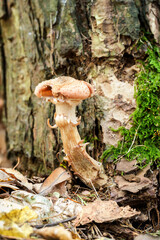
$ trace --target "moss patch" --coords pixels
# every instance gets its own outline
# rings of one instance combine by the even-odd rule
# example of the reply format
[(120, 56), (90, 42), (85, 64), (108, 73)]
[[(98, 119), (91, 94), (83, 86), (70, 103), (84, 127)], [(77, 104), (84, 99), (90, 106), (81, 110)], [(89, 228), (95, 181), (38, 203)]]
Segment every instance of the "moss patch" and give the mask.
[(105, 151), (102, 156), (102, 159), (108, 159), (110, 156), (113, 160), (117, 160), (123, 157), (129, 160), (136, 159), (138, 163), (141, 168), (145, 167), (146, 165), (156, 163), (157, 167), (160, 167), (160, 51), (159, 47), (153, 45), (145, 38), (141, 39), (147, 44), (148, 48), (146, 53), (147, 55), (145, 62), (141, 62), (141, 71), (136, 78), (135, 95), (137, 105), (136, 109), (132, 115), (132, 126), (129, 130), (122, 127), (115, 131), (120, 131), (121, 135), (123, 136), (123, 140), (118, 142), (118, 146), (116, 147), (112, 146)]

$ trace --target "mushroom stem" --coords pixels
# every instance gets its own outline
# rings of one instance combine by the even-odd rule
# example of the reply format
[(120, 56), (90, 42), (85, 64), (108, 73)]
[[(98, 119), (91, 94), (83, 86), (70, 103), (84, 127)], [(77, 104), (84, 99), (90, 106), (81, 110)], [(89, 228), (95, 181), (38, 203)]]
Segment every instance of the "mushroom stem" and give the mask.
[(49, 80), (44, 81), (41, 83), (39, 83), (35, 90), (35, 95), (42, 98), (42, 97), (56, 105), (56, 112), (54, 116), (56, 125), (52, 127), (48, 122), (49, 127), (53, 128), (57, 126), (60, 130), (64, 148), (65, 154), (69, 164), (76, 175), (87, 185), (91, 187), (98, 187), (103, 185), (107, 183), (107, 176), (103, 173), (104, 171), (102, 164), (98, 162), (88, 155), (86, 151), (86, 145), (81, 139), (77, 129), (77, 125), (79, 125), (81, 119), (76, 117), (75, 110), (77, 105), (83, 100), (87, 98), (91, 97), (94, 92), (93, 87), (88, 83), (84, 81), (80, 81), (70, 77), (62, 76), (61, 77)]
[(98, 162), (88, 155), (88, 154), (85, 149), (86, 145), (87, 144), (83, 144), (79, 134), (76, 125), (74, 124), (76, 120), (77, 121), (75, 113), (75, 109), (76, 105), (80, 102), (72, 104), (65, 103), (61, 104), (57, 103), (56, 106), (55, 121), (57, 126), (60, 128), (61, 136), (63, 143), (64, 151), (66, 155), (68, 162), (69, 166), (70, 164), (73, 170), (75, 175), (76, 175), (87, 185), (91, 187), (92, 187), (93, 184), (96, 188), (102, 185), (102, 181), (104, 185), (104, 182), (100, 176), (102, 172), (103, 174), (103, 169), (102, 164)]
[(70, 153), (68, 152), (73, 146), (77, 145), (77, 144), (81, 139), (76, 126), (75, 125), (77, 122), (76, 114), (75, 113), (75, 109), (77, 104), (73, 103), (75, 104), (62, 103), (64, 104), (57, 103), (56, 106), (55, 120), (56, 124), (60, 129), (61, 133), (61, 137), (63, 142), (64, 150), (67, 156)]

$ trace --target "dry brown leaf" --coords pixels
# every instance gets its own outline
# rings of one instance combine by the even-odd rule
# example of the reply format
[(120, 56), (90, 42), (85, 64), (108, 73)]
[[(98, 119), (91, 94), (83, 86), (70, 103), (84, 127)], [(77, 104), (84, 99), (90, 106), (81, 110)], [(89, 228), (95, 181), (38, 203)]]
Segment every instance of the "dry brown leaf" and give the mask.
[(4, 171), (0, 169), (0, 182), (5, 182), (12, 181), (15, 179), (11, 177), (13, 176), (10, 176)]
[(146, 167), (138, 172), (136, 176), (139, 177), (144, 177), (147, 172), (150, 168), (150, 165), (147, 165)]
[(119, 171), (126, 173), (128, 173), (132, 171), (137, 169), (136, 163), (138, 162), (136, 160), (130, 161), (125, 160), (127, 159), (122, 158), (121, 161), (116, 164), (116, 170)]
[(55, 169), (44, 182), (41, 187), (39, 191), (39, 194), (44, 195), (48, 195), (46, 194), (50, 193), (54, 191), (54, 192), (58, 192), (62, 195), (64, 194), (65, 196), (65, 192), (66, 190), (64, 184), (66, 183), (64, 182), (71, 178), (71, 176), (68, 171), (61, 167), (59, 167)]
[(148, 166), (142, 170), (140, 170), (138, 174), (130, 174), (122, 176), (117, 176), (115, 177), (115, 181), (117, 184), (120, 190), (124, 191), (128, 191), (134, 193), (136, 193), (143, 189), (144, 189), (148, 188), (151, 184), (151, 182), (149, 178), (145, 177), (144, 176), (148, 170), (149, 170), (150, 166)]
[(124, 219), (133, 217), (140, 214), (141, 213), (131, 208), (130, 206), (120, 207), (118, 205), (115, 201), (109, 200), (111, 201), (102, 201), (99, 199), (98, 199), (91, 203), (90, 203), (86, 206), (82, 207), (82, 210), (75, 221), (74, 221), (76, 226), (81, 224), (82, 225), (89, 223), (93, 221), (98, 222), (96, 223), (109, 222), (114, 221), (118, 219), (124, 218)]
[(117, 176), (115, 177), (115, 181), (117, 184), (119, 189), (123, 191), (128, 191), (134, 193), (136, 193), (143, 189), (149, 188), (148, 187), (152, 184), (149, 178), (145, 177), (144, 176), (150, 168), (149, 164), (148, 166), (144, 168), (145, 169), (139, 171), (136, 175), (134, 174), (128, 174), (121, 176)]
[(121, 176), (116, 176), (115, 178), (115, 182), (117, 183), (120, 190), (132, 192), (132, 193), (136, 193), (143, 189), (148, 188), (150, 186), (151, 182), (148, 178), (144, 177), (139, 178), (139, 182), (136, 181), (130, 182), (126, 180)]
[(42, 183), (36, 183), (34, 184), (33, 185), (33, 190), (37, 193), (41, 192), (40, 191), (40, 189), (42, 185)]
[(35, 230), (35, 233), (41, 236), (46, 239), (50, 240), (54, 239), (53, 240), (57, 239), (55, 240), (73, 240), (71, 232), (70, 232), (63, 227), (61, 226), (56, 226), (54, 227), (48, 227), (37, 230)]
[(16, 180), (7, 174), (7, 173), (0, 169), (0, 187), (1, 189), (8, 188), (15, 190), (16, 190), (20, 189), (16, 186), (15, 185), (14, 180)]
[(8, 178), (12, 178), (10, 179), (17, 181), (17, 185), (19, 182), (20, 186), (23, 186), (29, 190), (32, 190), (32, 183), (29, 183), (26, 177), (24, 176), (18, 171), (11, 168), (1, 168), (0, 171), (1, 171), (8, 175)]
[(16, 190), (20, 189), (13, 184), (8, 182), (0, 182), (0, 187), (1, 189), (8, 188), (13, 189), (11, 190)]

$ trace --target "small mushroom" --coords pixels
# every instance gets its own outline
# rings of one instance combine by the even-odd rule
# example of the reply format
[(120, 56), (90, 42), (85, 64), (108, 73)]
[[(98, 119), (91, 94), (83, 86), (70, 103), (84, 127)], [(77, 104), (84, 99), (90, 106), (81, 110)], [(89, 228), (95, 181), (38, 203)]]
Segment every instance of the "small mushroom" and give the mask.
[(63, 76), (54, 79), (48, 80), (38, 84), (35, 90), (35, 95), (38, 97), (46, 98), (46, 101), (49, 101), (56, 105), (56, 112), (54, 116), (56, 125), (53, 127), (59, 127), (61, 133), (61, 137), (63, 142), (64, 151), (66, 155), (65, 159), (67, 159), (69, 165), (77, 176), (87, 185), (91, 187), (97, 187), (101, 186), (105, 184), (107, 180), (107, 176), (102, 172), (104, 172), (102, 164), (98, 162), (88, 155), (85, 148), (86, 144), (83, 143), (78, 132), (77, 127), (80, 123), (80, 118), (77, 118), (75, 113), (76, 107), (83, 100), (92, 96), (94, 92), (93, 87), (88, 83), (84, 81), (80, 81), (70, 77)]

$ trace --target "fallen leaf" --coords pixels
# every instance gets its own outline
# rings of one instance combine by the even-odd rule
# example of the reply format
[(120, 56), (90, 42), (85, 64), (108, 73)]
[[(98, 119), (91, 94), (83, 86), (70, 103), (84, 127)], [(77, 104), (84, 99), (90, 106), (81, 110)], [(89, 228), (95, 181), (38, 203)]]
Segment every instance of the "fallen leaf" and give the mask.
[(149, 188), (152, 184), (152, 183), (149, 178), (145, 177), (144, 176), (150, 168), (150, 166), (149, 165), (142, 170), (141, 170), (136, 174), (126, 174), (122, 176), (117, 176), (115, 177), (115, 181), (117, 184), (119, 189), (123, 191), (127, 191), (129, 192), (136, 193), (143, 189), (145, 189)]
[(82, 225), (89, 223), (93, 221), (98, 222), (96, 223), (109, 222), (114, 221), (122, 218), (127, 219), (125, 218), (130, 218), (132, 217), (140, 214), (141, 213), (131, 208), (130, 206), (120, 207), (118, 205), (115, 201), (109, 200), (111, 201), (102, 201), (98, 199), (93, 202), (88, 204), (87, 206), (83, 206), (82, 209), (82, 210), (75, 221), (74, 221), (76, 226), (81, 224)]
[(4, 218), (6, 223), (10, 223), (10, 221), (12, 221), (17, 224), (22, 224), (33, 219), (37, 218), (37, 213), (29, 208), (30, 207), (27, 206), (23, 207), (23, 209), (14, 209), (7, 213), (6, 212), (0, 213), (0, 218), (2, 221)]
[(160, 237), (157, 236), (157, 237), (151, 235), (145, 234), (141, 234), (137, 236), (133, 239), (136, 240), (160, 240)]
[(20, 188), (16, 187), (11, 181), (11, 184), (8, 183), (10, 182), (0, 182), (0, 187), (1, 189), (5, 188), (9, 188), (13, 190), (17, 190)]
[[(66, 190), (64, 185), (66, 183), (64, 182), (68, 180), (72, 177), (71, 176), (68, 171), (61, 167), (59, 167), (55, 169), (44, 182), (41, 187), (39, 191), (39, 194), (44, 196), (47, 195), (47, 194), (55, 191), (55, 192), (59, 192), (62, 196), (63, 194), (65, 195)], [(62, 184), (63, 182), (64, 184)]]
[(150, 165), (147, 165), (146, 167), (138, 172), (136, 176), (140, 177), (144, 177), (147, 172), (150, 168)]
[(10, 197), (7, 198), (9, 199), (2, 200), (4, 199), (0, 199), (0, 212), (6, 212), (10, 211), (14, 209), (21, 209), (25, 207), (23, 206), (27, 206), (29, 207), (37, 213), (38, 217), (34, 222), (33, 225), (42, 225), (44, 220), (45, 220), (46, 224), (49, 223), (57, 222), (68, 218), (71, 217), (77, 216), (78, 213), (82, 210), (82, 206), (78, 203), (68, 199), (62, 198), (60, 198), (53, 204), (52, 200), (38, 194), (33, 194), (25, 191), (19, 190), (12, 192)]
[(127, 159), (122, 158), (116, 165), (116, 170), (119, 171), (126, 173), (128, 173), (132, 171), (137, 169), (138, 168), (136, 164), (137, 162), (136, 160), (130, 161), (125, 160)]
[(37, 230), (35, 230), (35, 233), (40, 235), (44, 238), (50, 240), (56, 240), (54, 239), (59, 240), (73, 240), (71, 232), (70, 232), (63, 227), (61, 226), (57, 226), (53, 227), (48, 227)]
[(8, 175), (8, 178), (13, 180), (16, 181), (17, 184), (21, 186), (23, 186), (29, 190), (32, 190), (32, 183), (29, 183), (26, 177), (24, 176), (18, 171), (11, 168), (1, 168), (0, 171), (3, 172)]
[(46, 239), (51, 240), (51, 239), (56, 240), (79, 240), (81, 239), (77, 236), (78, 235), (74, 233), (69, 231), (62, 226), (56, 226), (52, 227), (47, 227), (33, 231), (37, 234), (41, 236)]
[(42, 185), (42, 183), (36, 183), (34, 184), (33, 185), (33, 190), (37, 193), (41, 192), (40, 191), (40, 189)]
[(38, 219), (40, 222), (41, 224), (41, 219), (45, 218), (49, 218), (49, 217), (52, 213), (53, 209), (53, 205), (52, 201), (45, 197), (40, 195), (27, 192), (27, 191), (18, 190), (12, 192), (10, 197), (9, 200), (16, 203), (20, 204), (23, 206), (28, 206), (37, 213), (39, 217)]
[(30, 236), (30, 235), (33, 231), (32, 227), (28, 224), (25, 222), (37, 218), (37, 214), (32, 210), (28, 207), (27, 206), (22, 209), (14, 209), (7, 213), (6, 212), (0, 213), (0, 234), (3, 235), (7, 236), (16, 237), (26, 238)]
[[(124, 191), (128, 191), (134, 193), (136, 193), (143, 189), (145, 189), (149, 187), (151, 183), (151, 182), (148, 178), (141, 176), (143, 177), (136, 177), (135, 175), (135, 181), (130, 181), (125, 180), (122, 176), (117, 176), (115, 177), (115, 181), (117, 184), (119, 189)], [(134, 180), (134, 178), (132, 179)]]
[(0, 235), (5, 237), (6, 240), (6, 237), (11, 237), (12, 239), (19, 238), (17, 239), (22, 238), (29, 238), (30, 234), (34, 233), (33, 232), (33, 228), (30, 225), (26, 223), (24, 224), (20, 227), (13, 223), (12, 223), (9, 228), (5, 228), (5, 226), (4, 225), (0, 225)]
[(14, 178), (8, 175), (4, 170), (0, 169), (0, 182), (2, 182), (13, 181), (14, 179)]
[(7, 212), (5, 213), (9, 212), (14, 209), (20, 209), (24, 208), (24, 206), (18, 203), (11, 201), (9, 197), (8, 199), (2, 200), (4, 199), (0, 199), (0, 213), (3, 212)]
[(68, 199), (60, 198), (55, 202), (57, 203), (54, 203), (53, 210), (54, 213), (56, 218), (56, 222), (58, 220), (62, 220), (67, 218), (69, 217), (73, 217), (78, 215), (82, 210), (82, 206), (81, 204)]

